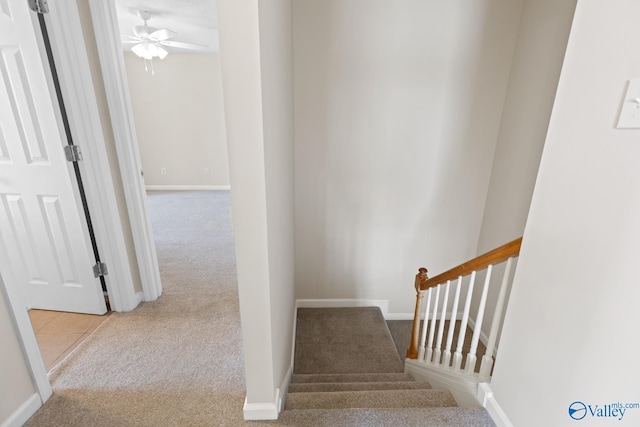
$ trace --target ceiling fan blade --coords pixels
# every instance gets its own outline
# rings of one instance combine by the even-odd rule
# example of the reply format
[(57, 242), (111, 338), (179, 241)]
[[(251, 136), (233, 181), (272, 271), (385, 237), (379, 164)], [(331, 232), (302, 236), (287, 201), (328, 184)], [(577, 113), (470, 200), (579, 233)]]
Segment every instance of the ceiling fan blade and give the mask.
[(144, 25), (138, 25), (133, 27), (133, 32), (135, 36), (142, 38), (149, 38), (151, 34), (157, 31), (158, 31), (158, 29), (150, 26)]
[(205, 51), (209, 49), (208, 46), (206, 46), (198, 44), (188, 43), (174, 41), (164, 40), (166, 41), (162, 41), (159, 43), (165, 46), (183, 49), (192, 50)]
[(160, 29), (150, 34), (149, 37), (150, 39), (158, 41), (164, 41), (169, 39), (177, 35), (178, 34), (166, 28), (164, 29)]

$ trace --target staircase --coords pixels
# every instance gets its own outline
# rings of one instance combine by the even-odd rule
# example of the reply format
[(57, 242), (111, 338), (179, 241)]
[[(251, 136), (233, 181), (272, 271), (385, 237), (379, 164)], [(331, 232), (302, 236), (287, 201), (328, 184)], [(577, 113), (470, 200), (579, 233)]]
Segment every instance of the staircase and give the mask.
[(414, 426), (496, 426), (484, 408), (460, 408), (449, 391), (442, 389), (433, 389), (428, 382), (415, 380), (413, 376), (404, 372), (403, 365), (383, 316), (377, 307), (354, 308), (298, 309), (294, 371), (279, 421), (286, 425), (341, 426), (386, 426), (391, 425)]

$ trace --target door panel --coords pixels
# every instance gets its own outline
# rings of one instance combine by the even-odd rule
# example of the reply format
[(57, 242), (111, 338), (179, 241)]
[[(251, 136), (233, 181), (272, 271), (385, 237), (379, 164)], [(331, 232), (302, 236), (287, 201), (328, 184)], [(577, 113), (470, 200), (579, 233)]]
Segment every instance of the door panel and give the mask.
[(63, 149), (65, 142), (57, 111), (48, 84), (48, 64), (43, 64), (34, 30), (32, 17), (26, 0), (0, 0), (0, 269), (8, 286), (18, 286), (24, 303), (31, 308), (101, 314), (107, 312), (99, 280), (94, 277), (92, 268), (94, 261), (85, 221), (78, 203), (77, 187), (70, 165), (66, 160)]

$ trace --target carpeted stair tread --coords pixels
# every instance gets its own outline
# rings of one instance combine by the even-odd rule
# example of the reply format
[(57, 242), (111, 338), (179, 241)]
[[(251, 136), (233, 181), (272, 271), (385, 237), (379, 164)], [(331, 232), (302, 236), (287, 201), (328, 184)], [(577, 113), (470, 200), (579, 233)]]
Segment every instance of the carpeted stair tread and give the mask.
[(380, 390), (358, 391), (320, 392), (298, 393), (290, 393), (286, 395), (285, 410), (296, 409), (332, 409), (355, 408), (392, 408), (425, 407), (441, 407), (458, 406), (449, 390), (435, 389), (419, 390)]
[(280, 414), (277, 424), (287, 426), (423, 426), (496, 427), (484, 408), (459, 408), (449, 390), (432, 389), (428, 382), (416, 381), (411, 374), (404, 373), (395, 344), (379, 308), (363, 308), (315, 309), (298, 309), (294, 371), (285, 400), (284, 411)]
[(391, 372), (403, 373), (404, 368), (385, 320), (379, 307), (340, 307), (338, 308), (299, 308), (297, 313), (294, 366), (294, 373), (299, 374), (326, 373), (324, 374)]
[(373, 382), (412, 381), (414, 380), (413, 375), (406, 373), (359, 373), (357, 374), (295, 374), (292, 376), (291, 383), (318, 383), (341, 382)]
[(432, 389), (431, 385), (425, 381), (394, 381), (392, 382), (346, 382), (338, 383), (334, 382), (324, 383), (304, 383), (290, 384), (289, 389), (289, 393), (316, 392), (352, 391), (379, 390), (398, 390), (421, 389)]
[[(418, 427), (497, 427), (484, 408), (437, 407), (439, 408), (374, 408), (352, 409), (300, 409), (288, 410), (281, 413), (279, 419), (272, 423), (283, 426), (330, 427), (387, 426)], [(270, 422), (251, 423), (257, 425), (270, 425)]]

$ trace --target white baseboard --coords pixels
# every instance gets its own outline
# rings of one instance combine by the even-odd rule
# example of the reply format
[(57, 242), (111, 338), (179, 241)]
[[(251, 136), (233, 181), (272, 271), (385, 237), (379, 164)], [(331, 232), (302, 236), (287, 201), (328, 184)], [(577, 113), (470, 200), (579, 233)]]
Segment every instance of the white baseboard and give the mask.
[(142, 292), (137, 292), (135, 295), (135, 302), (134, 300), (135, 305), (136, 306), (132, 308), (135, 308), (141, 303), (144, 301), (144, 293)]
[[(288, 369), (282, 382), (279, 389), (279, 397), (277, 401), (277, 406), (278, 412), (282, 412), (284, 409), (285, 399), (291, 379), (293, 371), (293, 364), (291, 364)], [(294, 337), (295, 340), (295, 334)]]
[[(300, 299), (296, 301), (296, 307), (305, 308), (317, 308), (340, 307), (363, 307), (376, 306), (380, 308), (385, 319), (386, 320), (413, 320), (414, 316), (414, 312), (398, 313), (388, 313), (388, 300), (375, 300), (353, 299)], [(446, 319), (450, 319), (452, 314), (448, 312), (446, 315)], [(459, 320), (462, 314), (458, 313), (457, 317)], [(421, 315), (424, 316), (424, 311)]]
[[(413, 320), (414, 316), (413, 312), (408, 313), (388, 313), (385, 320)], [(453, 312), (449, 311), (445, 313), (445, 320), (451, 320)], [(456, 312), (456, 320), (458, 321), (461, 319), (463, 312)], [(421, 320), (424, 320), (424, 306), (421, 312)], [(432, 318), (432, 313), (429, 314), (429, 320), (433, 319)], [(469, 319), (469, 326), (471, 326), (472, 319)], [(438, 314), (438, 319), (440, 318), (440, 314)]]
[(510, 421), (505, 413), (500, 406), (495, 397), (489, 383), (481, 383), (478, 385), (477, 396), (478, 400), (490, 415), (498, 427), (513, 427), (513, 425)]
[(28, 421), (42, 405), (40, 397), (37, 393), (34, 393), (24, 402), (6, 419), (0, 423), (0, 427), (20, 427)]
[(278, 404), (282, 399), (280, 395), (280, 389), (275, 388), (275, 397), (274, 402), (270, 402), (248, 403), (246, 397), (243, 408), (243, 412), (244, 420), (277, 420), (279, 415)]
[(144, 294), (143, 292), (136, 292), (134, 295), (132, 300), (128, 301), (128, 304), (123, 307), (120, 307), (120, 309), (114, 309), (112, 304), (112, 310), (122, 312), (128, 312), (132, 311), (139, 306), (139, 304), (145, 301)]
[(230, 185), (146, 185), (145, 188), (148, 191), (194, 191), (217, 190), (230, 190)]
[[(388, 313), (385, 320), (413, 320), (414, 316), (414, 312), (408, 313)], [(452, 318), (453, 312), (447, 311), (445, 314), (445, 320), (449, 320)], [(456, 312), (456, 321), (460, 321), (464, 312)], [(471, 318), (469, 318), (469, 325), (472, 329), (475, 324)], [(421, 320), (424, 320), (424, 306), (421, 311)], [(433, 313), (429, 313), (429, 320), (432, 320)], [(440, 313), (438, 313), (438, 320), (440, 317)], [(481, 334), (481, 339), (485, 335)]]
[(345, 307), (370, 307), (375, 306), (380, 308), (386, 320), (388, 313), (388, 300), (376, 300), (354, 299), (299, 299), (295, 301), (298, 308), (322, 308)]
[(385, 320), (413, 320), (414, 316), (413, 312), (409, 313), (389, 313), (385, 316)]

